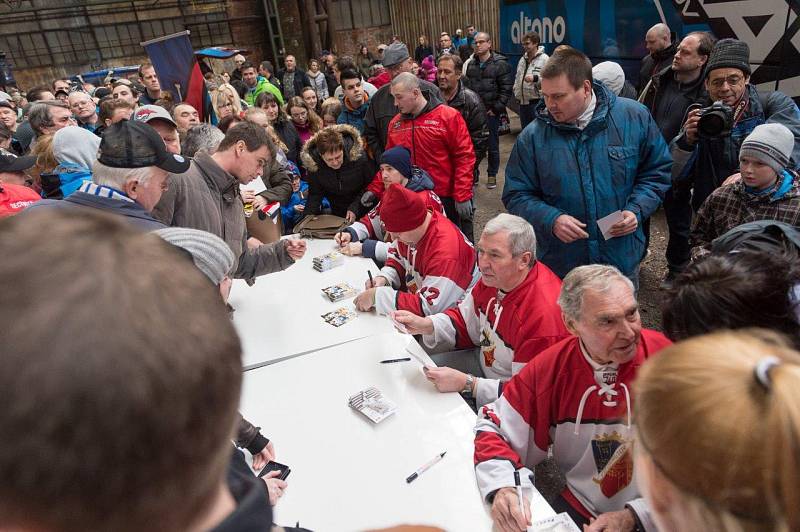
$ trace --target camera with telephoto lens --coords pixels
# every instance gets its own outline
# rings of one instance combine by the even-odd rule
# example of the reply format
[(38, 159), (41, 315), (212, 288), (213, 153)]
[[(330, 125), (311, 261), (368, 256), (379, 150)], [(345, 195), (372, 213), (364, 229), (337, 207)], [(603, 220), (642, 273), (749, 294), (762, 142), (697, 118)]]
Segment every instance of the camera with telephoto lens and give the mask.
[(699, 137), (709, 139), (730, 135), (732, 129), (734, 120), (734, 113), (732, 108), (720, 101), (716, 101), (710, 106), (699, 109), (698, 133)]

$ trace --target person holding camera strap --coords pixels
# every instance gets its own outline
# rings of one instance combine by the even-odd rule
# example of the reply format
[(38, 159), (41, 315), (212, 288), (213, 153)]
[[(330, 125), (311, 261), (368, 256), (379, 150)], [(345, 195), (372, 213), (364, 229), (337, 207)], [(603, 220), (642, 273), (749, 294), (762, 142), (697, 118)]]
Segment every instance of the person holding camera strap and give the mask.
[(705, 84), (712, 106), (690, 110), (680, 132), (671, 143), (671, 150), (674, 161), (673, 170), (673, 180), (693, 187), (691, 206), (695, 213), (707, 197), (730, 177), (739, 173), (739, 153), (743, 141), (758, 125), (766, 123), (781, 123), (791, 131), (795, 140), (789, 167), (796, 168), (800, 159), (800, 111), (795, 103), (779, 90), (760, 94), (757, 88), (750, 84), (751, 68), (749, 62), (749, 47), (745, 42), (734, 39), (722, 39), (716, 43), (708, 62)]

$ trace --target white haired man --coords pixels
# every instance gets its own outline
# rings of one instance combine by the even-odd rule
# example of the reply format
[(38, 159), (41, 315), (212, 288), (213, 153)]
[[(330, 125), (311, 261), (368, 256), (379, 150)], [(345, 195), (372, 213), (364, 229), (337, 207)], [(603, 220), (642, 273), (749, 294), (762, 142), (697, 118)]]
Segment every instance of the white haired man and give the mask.
[(84, 183), (78, 190), (62, 200), (43, 200), (32, 205), (28, 210), (54, 208), (68, 209), (78, 207), (98, 209), (124, 217), (134, 226), (145, 231), (160, 229), (167, 226), (153, 218), (151, 213), (167, 187), (168, 174), (181, 174), (190, 167), (189, 161), (180, 156), (169, 152), (160, 136), (149, 126), (139, 121), (122, 121), (107, 128), (100, 143), (98, 159), (92, 166), (92, 181)]
[[(532, 522), (526, 492), (534, 489), (531, 480), (533, 467), (546, 458), (551, 444), (555, 461), (566, 478), (566, 487), (552, 505), (557, 512), (567, 512), (579, 527), (592, 532), (607, 531), (655, 530), (634, 477), (632, 417), (630, 387), (642, 363), (671, 343), (660, 332), (643, 330), (631, 281), (611, 265), (590, 265), (574, 268), (564, 279), (558, 302), (568, 331), (574, 335), (554, 345), (538, 355), (507, 383), (500, 398), (480, 410), (476, 426), (475, 453), (476, 475), (481, 495), (492, 502), (492, 516), (500, 531), (525, 530)], [(521, 505), (514, 486), (522, 482), (526, 504)]]
[[(539, 353), (568, 336), (557, 302), (562, 282), (548, 267), (536, 260), (536, 240), (533, 228), (527, 221), (515, 215), (501, 213), (487, 223), (476, 247), (481, 278), (456, 306), (441, 313), (422, 318), (406, 311), (395, 312), (395, 319), (406, 326), (411, 334), (422, 334), (424, 343), (428, 348), (469, 349), (455, 353), (455, 367), (469, 368), (480, 376), (448, 367), (426, 369), (426, 376), (440, 392), (460, 392), (475, 398), (478, 407), (496, 400), (502, 392), (503, 385)], [(475, 348), (480, 349), (480, 356), (476, 356)]]

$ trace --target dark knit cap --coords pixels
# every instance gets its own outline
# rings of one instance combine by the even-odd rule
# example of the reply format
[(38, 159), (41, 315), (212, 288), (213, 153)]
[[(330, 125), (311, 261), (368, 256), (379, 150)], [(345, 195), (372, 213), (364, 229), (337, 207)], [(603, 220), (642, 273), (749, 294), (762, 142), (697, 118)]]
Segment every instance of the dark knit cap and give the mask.
[(391, 166), (406, 178), (411, 180), (412, 171), (410, 151), (404, 146), (396, 146), (383, 152), (380, 160), (380, 164), (386, 164)]
[(725, 38), (716, 42), (710, 56), (706, 71), (708, 75), (712, 70), (722, 68), (735, 68), (741, 70), (748, 76), (751, 74), (751, 68), (749, 62), (750, 51), (746, 42), (730, 38)]

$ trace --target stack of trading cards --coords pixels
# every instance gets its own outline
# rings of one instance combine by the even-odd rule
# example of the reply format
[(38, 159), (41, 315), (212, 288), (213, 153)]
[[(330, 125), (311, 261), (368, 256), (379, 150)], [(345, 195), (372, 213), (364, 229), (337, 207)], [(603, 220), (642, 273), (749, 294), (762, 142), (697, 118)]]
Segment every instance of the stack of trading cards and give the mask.
[(336, 251), (333, 251), (313, 258), (313, 267), (318, 271), (323, 272), (342, 265), (344, 261), (344, 256), (340, 253)]
[(380, 391), (375, 387), (370, 387), (361, 391), (350, 397), (348, 402), (350, 407), (360, 412), (374, 423), (378, 423), (395, 413), (398, 410), (396, 404), (384, 397)]
[(321, 317), (332, 326), (339, 327), (356, 318), (357, 315), (355, 311), (342, 307), (322, 315)]
[(357, 291), (347, 283), (339, 283), (322, 289), (323, 294), (332, 302), (337, 302), (357, 295)]

